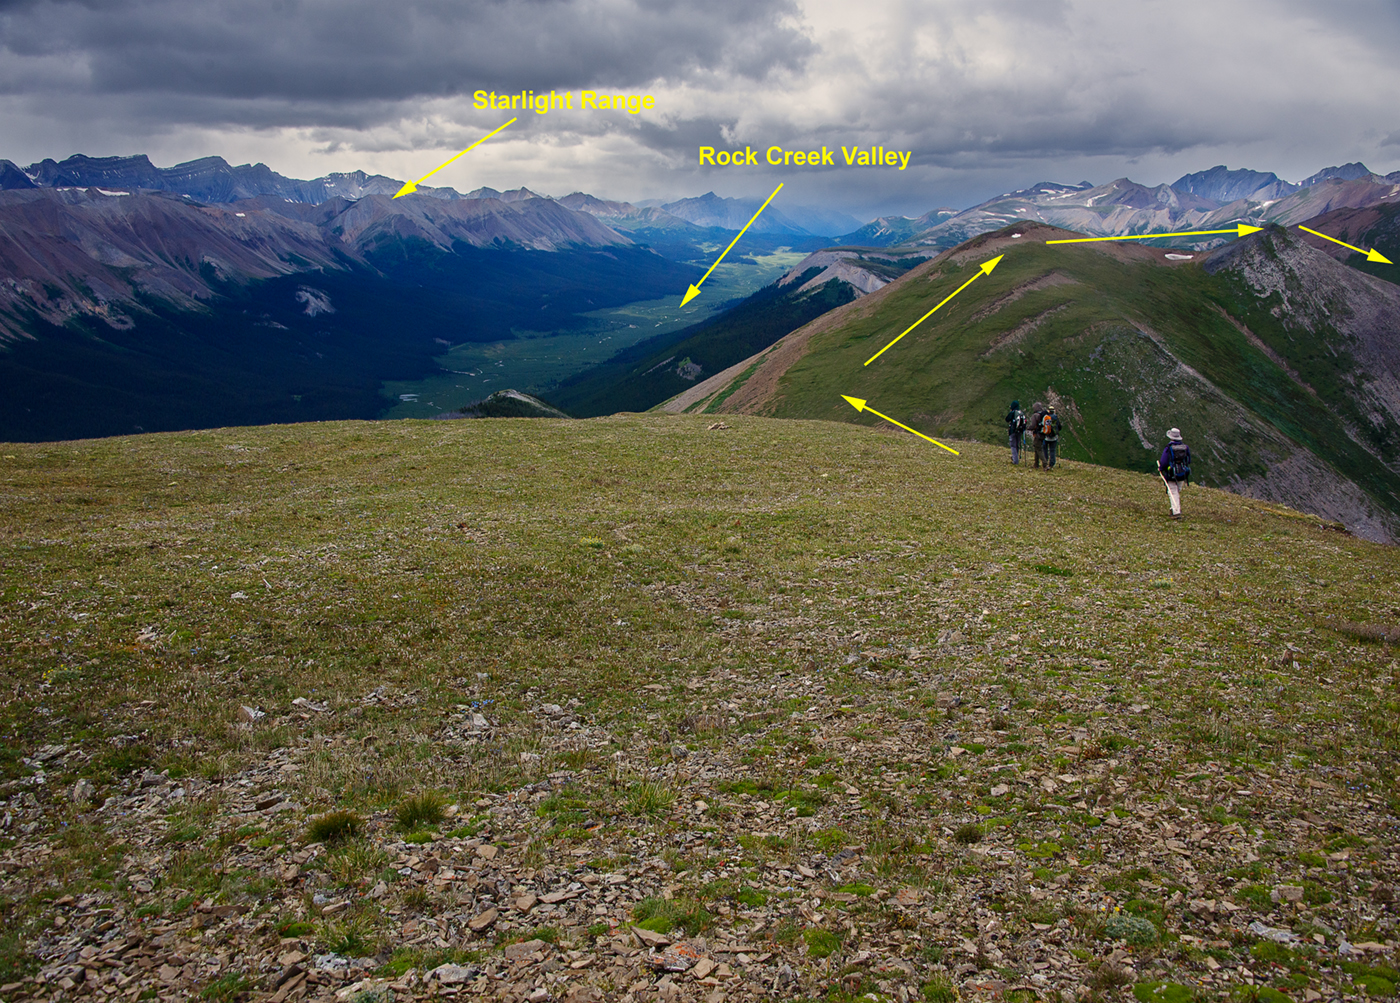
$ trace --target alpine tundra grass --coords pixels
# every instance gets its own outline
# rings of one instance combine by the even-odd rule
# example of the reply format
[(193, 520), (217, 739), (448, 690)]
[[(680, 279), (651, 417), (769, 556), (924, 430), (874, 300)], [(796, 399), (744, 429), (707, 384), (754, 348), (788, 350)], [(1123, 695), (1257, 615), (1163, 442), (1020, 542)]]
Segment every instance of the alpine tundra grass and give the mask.
[(1194, 998), (1383, 992), (1394, 971), (1400, 706), (1393, 639), (1400, 617), (1397, 555), (1299, 513), (1210, 489), (1187, 489), (1184, 522), (1172, 523), (1156, 477), (1062, 461), (1052, 473), (1009, 465), (1006, 450), (966, 443), (956, 458), (902, 433), (824, 422), (646, 416), (577, 421), (506, 420), (301, 425), (0, 447), (0, 646), (7, 669), (0, 719), (0, 995), (55, 1000), (94, 990), (141, 998), (427, 994), (456, 985), (506, 998), (626, 999), (659, 984), (663, 999), (1042, 998)]

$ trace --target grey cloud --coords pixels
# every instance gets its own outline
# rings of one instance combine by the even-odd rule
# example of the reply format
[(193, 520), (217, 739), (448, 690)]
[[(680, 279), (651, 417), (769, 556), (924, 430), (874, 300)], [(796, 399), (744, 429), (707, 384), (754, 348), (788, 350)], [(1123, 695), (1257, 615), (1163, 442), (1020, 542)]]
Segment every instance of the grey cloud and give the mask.
[[(1329, 164), (1360, 160), (1383, 173), (1400, 167), (1393, 94), (1400, 91), (1400, 4), (1387, 0), (1321, 5), (1312, 0), (865, 0), (724, 0), (703, 4), (673, 0), (250, 0), (0, 1), (0, 131), (11, 143), (0, 155), (26, 162), (53, 154), (171, 151), (165, 162), (250, 148), (282, 173), (305, 177), (331, 170), (404, 171), (401, 150), (463, 148), (502, 120), (470, 110), (470, 91), (598, 87), (656, 92), (662, 103), (652, 115), (524, 115), (512, 129), (509, 153), (471, 167), (511, 174), (487, 179), (493, 186), (604, 192), (614, 198), (644, 197), (637, 193), (764, 195), (781, 179), (794, 199), (917, 214), (937, 205), (961, 205), (1042, 180), (1102, 182), (1123, 175), (1152, 184), (1224, 162), (1300, 179)], [(915, 152), (906, 172), (699, 168), (697, 146), (730, 144), (743, 146), (881, 145)]]
[(261, 102), (296, 106), (305, 125), (323, 124), (330, 108), (358, 109), (374, 122), (383, 105), (490, 89), (509, 90), (641, 85), (715, 71), (757, 79), (777, 69), (799, 69), (813, 48), (796, 23), (792, 0), (715, 0), (702, 5), (669, 0), (413, 0), (391, 3), (367, 0), (140, 0), (125, 2), (71, 2), (13, 4), (3, 10), (1, 60), (7, 62), (72, 57), (85, 69), (87, 89), (100, 94), (158, 94), (181, 98), (185, 115), (194, 96), (211, 100), (205, 120), (264, 125), (251, 104)]

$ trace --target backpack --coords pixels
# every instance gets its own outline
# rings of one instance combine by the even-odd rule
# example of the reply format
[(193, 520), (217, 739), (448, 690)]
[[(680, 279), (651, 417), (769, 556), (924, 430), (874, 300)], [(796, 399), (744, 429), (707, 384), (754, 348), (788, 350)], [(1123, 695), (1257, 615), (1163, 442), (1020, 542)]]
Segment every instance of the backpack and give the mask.
[(1173, 442), (1170, 446), (1171, 453), (1170, 474), (1173, 481), (1188, 481), (1190, 474), (1190, 450), (1183, 442)]
[(1054, 416), (1048, 412), (1043, 415), (1041, 422), (1041, 434), (1045, 437), (1049, 437), (1054, 435), (1054, 429), (1053, 424)]
[(1012, 411), (1008, 414), (1007, 421), (1008, 428), (1011, 433), (1023, 432), (1027, 426), (1027, 422), (1026, 417), (1023, 411), (1017, 409)]

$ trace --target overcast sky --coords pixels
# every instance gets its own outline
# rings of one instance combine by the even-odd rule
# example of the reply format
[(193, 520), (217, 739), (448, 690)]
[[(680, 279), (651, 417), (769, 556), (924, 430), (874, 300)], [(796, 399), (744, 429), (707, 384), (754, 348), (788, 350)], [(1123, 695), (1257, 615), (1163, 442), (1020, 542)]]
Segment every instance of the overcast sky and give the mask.
[[(160, 166), (214, 154), (304, 178), (357, 169), (415, 179), (506, 120), (508, 113), (472, 109), (472, 91), (596, 89), (655, 95), (656, 109), (639, 115), (579, 111), (530, 114), (432, 179), (465, 191), (483, 184), (632, 200), (702, 194), (765, 196), (783, 180), (783, 201), (829, 205), (863, 217), (961, 207), (1041, 180), (1102, 182), (1123, 176), (1152, 185), (1219, 164), (1273, 171), (1294, 182), (1328, 165), (1360, 160), (1379, 173), (1400, 170), (1400, 0), (907, 0), (706, 0), (395, 0), (0, 0), (0, 157), (25, 165), (46, 157), (147, 153)], [(699, 168), (699, 145), (803, 148), (880, 145), (913, 153), (908, 169), (827, 168)]]

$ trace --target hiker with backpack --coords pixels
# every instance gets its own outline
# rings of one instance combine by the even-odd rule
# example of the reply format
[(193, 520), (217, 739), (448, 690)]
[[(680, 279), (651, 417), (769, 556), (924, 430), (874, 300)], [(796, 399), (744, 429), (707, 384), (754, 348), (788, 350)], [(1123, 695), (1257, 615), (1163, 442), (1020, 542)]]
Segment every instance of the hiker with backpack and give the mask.
[(1050, 405), (1041, 417), (1040, 422), (1045, 463), (1045, 469), (1051, 469), (1055, 464), (1057, 457), (1059, 432), (1061, 428), (1061, 421), (1056, 412), (1055, 405)]
[(1019, 464), (1020, 453), (1027, 424), (1026, 416), (1020, 408), (1020, 400), (1013, 400), (1005, 419), (1008, 432), (1009, 444), (1011, 452), (1011, 462), (1015, 465)]
[(1040, 468), (1044, 460), (1044, 443), (1042, 427), (1046, 406), (1043, 402), (1037, 402), (1034, 406), (1030, 424), (1034, 454), (1034, 468)]
[(1166, 487), (1171, 509), (1171, 519), (1181, 519), (1180, 490), (1182, 485), (1189, 483), (1191, 454), (1189, 448), (1182, 440), (1181, 431), (1177, 428), (1172, 428), (1167, 433), (1169, 442), (1159, 458), (1158, 471)]

